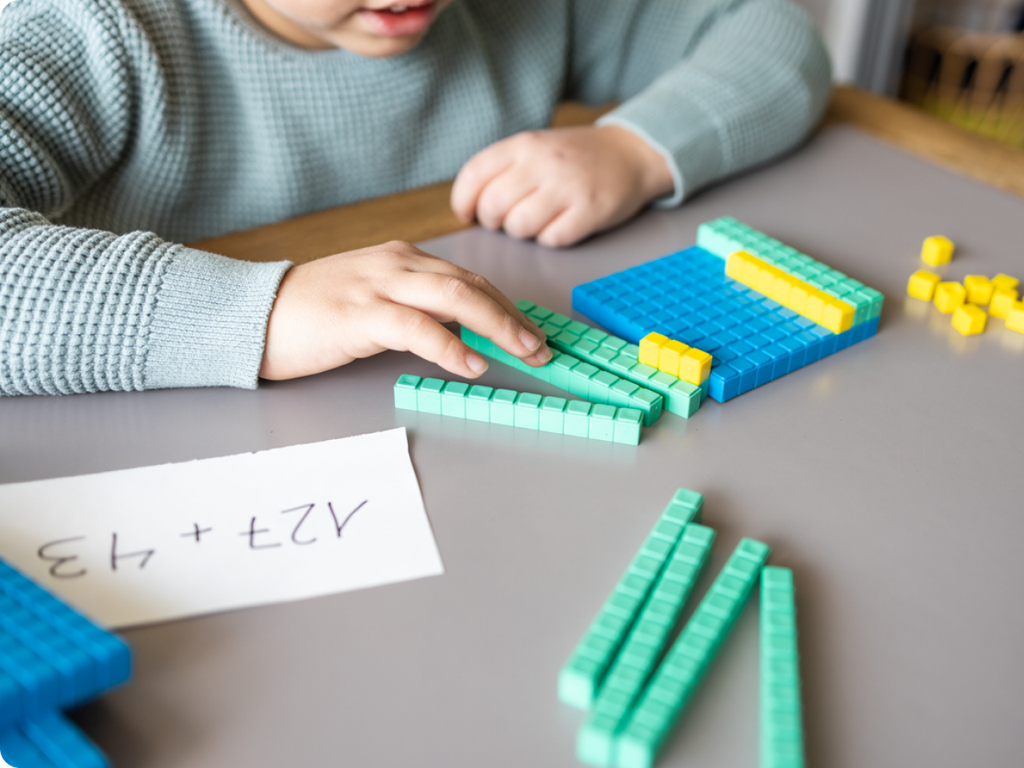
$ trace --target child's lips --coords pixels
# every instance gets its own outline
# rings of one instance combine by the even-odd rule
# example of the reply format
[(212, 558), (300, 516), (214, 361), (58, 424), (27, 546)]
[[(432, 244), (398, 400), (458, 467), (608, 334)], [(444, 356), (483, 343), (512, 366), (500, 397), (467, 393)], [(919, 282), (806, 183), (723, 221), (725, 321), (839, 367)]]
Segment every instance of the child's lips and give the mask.
[(373, 32), (379, 35), (389, 37), (402, 37), (420, 34), (428, 28), (433, 19), (435, 2), (418, 3), (414, 1), (407, 4), (396, 3), (376, 9), (368, 8), (360, 9), (358, 13), (362, 17)]

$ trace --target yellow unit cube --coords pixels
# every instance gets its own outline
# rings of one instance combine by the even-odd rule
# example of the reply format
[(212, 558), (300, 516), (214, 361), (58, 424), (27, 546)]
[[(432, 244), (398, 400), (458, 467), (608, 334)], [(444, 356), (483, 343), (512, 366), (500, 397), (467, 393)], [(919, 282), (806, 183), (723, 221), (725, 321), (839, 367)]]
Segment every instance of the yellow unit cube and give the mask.
[(639, 344), (639, 362), (654, 368), (658, 367), (661, 347), (670, 340), (667, 337), (659, 333), (653, 332), (642, 338)]
[(726, 275), (734, 279), (742, 281), (742, 277), (743, 271), (746, 265), (745, 252), (739, 251), (729, 255), (726, 260)]
[(908, 294), (912, 297), (927, 301), (931, 301), (933, 297), (935, 289), (941, 280), (940, 276), (926, 270), (919, 270), (910, 277), (908, 285)]
[(952, 313), (957, 307), (965, 303), (966, 295), (966, 290), (962, 284), (955, 282), (941, 282), (936, 288), (934, 298), (934, 302), (937, 308), (942, 312), (948, 314)]
[(788, 307), (799, 314), (804, 315), (806, 310), (806, 306), (808, 297), (808, 287), (800, 281), (794, 281), (789, 294)]
[(776, 277), (770, 297), (777, 302), (785, 306), (789, 306), (789, 299), (793, 284), (793, 280), (789, 275), (780, 272)]
[(1016, 289), (997, 289), (994, 292), (990, 303), (989, 312), (992, 316), (1007, 319), (1010, 310), (1019, 297)]
[(757, 281), (754, 285), (755, 289), (767, 296), (770, 297), (776, 280), (774, 272), (770, 267), (762, 266), (759, 270)]
[(925, 239), (923, 245), (921, 255), (922, 260), (932, 266), (938, 266), (950, 262), (954, 249), (954, 244), (947, 238), (943, 236), (933, 236)]
[(987, 313), (979, 307), (972, 304), (965, 304), (955, 308), (953, 315), (952, 322), (953, 326), (963, 335), (974, 335), (982, 333), (985, 330), (987, 318)]
[(825, 302), (822, 314), (822, 318), (820, 324), (835, 333), (843, 333), (851, 328), (854, 315), (854, 310), (852, 306), (830, 297), (829, 300)]
[(1014, 277), (1000, 273), (995, 276), (991, 281), (996, 291), (1002, 290), (1015, 291), (1019, 289), (1019, 280)]
[(679, 378), (698, 386), (704, 382), (710, 375), (712, 355), (695, 348), (690, 348), (680, 357)]
[(688, 346), (679, 341), (670, 338), (661, 348), (657, 367), (662, 371), (676, 377), (679, 377), (680, 358), (689, 348)]
[(994, 288), (993, 283), (986, 276), (980, 275), (969, 275), (964, 278), (964, 284), (967, 294), (967, 302), (971, 304), (986, 305), (990, 303)]
[(1006, 321), (1006, 328), (1020, 333), (1024, 333), (1024, 302), (1018, 301), (1013, 303), (1008, 313)]
[(811, 288), (808, 294), (804, 313), (807, 318), (818, 324), (822, 324), (822, 317), (825, 307), (826, 294)]

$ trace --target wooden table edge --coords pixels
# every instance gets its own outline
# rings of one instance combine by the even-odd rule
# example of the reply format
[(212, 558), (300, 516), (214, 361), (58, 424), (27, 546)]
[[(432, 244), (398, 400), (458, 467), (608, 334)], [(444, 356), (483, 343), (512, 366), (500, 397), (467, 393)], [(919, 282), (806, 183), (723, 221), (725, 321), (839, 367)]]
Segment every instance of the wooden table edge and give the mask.
[[(448, 181), (300, 216), (291, 219), (192, 243), (193, 247), (239, 259), (262, 262), (286, 260), (298, 263), (395, 239), (416, 242), (451, 233), (470, 227), (458, 220), (447, 205), (452, 182)], [(1024, 152), (942, 121), (910, 106), (851, 87), (837, 87), (821, 126), (849, 125), (933, 163), (1024, 198)], [(590, 124), (607, 109), (565, 103), (556, 114), (555, 126)]]

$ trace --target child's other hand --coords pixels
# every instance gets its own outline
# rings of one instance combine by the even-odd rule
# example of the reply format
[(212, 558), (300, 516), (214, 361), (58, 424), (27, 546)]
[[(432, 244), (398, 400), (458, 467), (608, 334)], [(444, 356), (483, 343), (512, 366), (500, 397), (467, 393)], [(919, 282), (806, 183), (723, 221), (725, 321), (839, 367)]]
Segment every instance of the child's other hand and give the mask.
[(457, 375), (475, 379), (487, 369), (487, 363), (440, 323), (456, 321), (497, 343), (503, 349), (536, 367), (552, 359), (543, 333), (517, 310), (514, 304), (481, 276), (425, 253), (405, 242), (396, 242), (334, 255), (291, 268), (282, 279), (269, 320), (260, 376), (267, 379), (286, 379), (325, 371), (388, 349), (411, 351)]
[(567, 246), (593, 233), (615, 225), (631, 217), (650, 201), (671, 191), (674, 185), (666, 160), (637, 135), (619, 126), (588, 126), (521, 133), (491, 145), (472, 157), (460, 170), (451, 192), (451, 204), (455, 214), (465, 221), (476, 220), (490, 230), (503, 229), (514, 238), (535, 238), (540, 244), (553, 247)]

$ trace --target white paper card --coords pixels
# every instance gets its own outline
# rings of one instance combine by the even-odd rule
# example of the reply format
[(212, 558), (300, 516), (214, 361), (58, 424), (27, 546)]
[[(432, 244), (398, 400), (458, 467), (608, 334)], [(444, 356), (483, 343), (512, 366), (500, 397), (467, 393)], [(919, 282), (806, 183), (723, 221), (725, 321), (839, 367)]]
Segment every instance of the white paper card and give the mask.
[(312, 597), (441, 574), (443, 567), (411, 462), (404, 428), (384, 432), (234, 456), (59, 479), (0, 485), (0, 557), (106, 627), (124, 627), (239, 608)]

